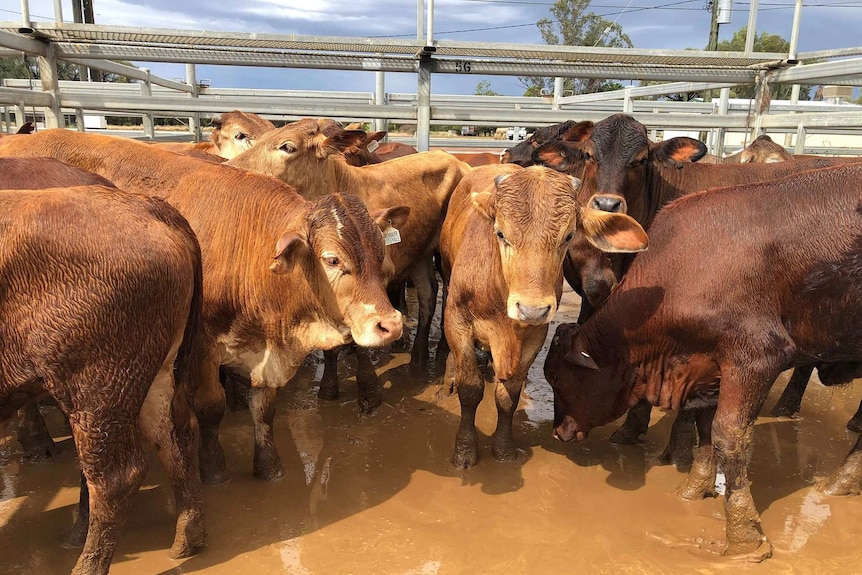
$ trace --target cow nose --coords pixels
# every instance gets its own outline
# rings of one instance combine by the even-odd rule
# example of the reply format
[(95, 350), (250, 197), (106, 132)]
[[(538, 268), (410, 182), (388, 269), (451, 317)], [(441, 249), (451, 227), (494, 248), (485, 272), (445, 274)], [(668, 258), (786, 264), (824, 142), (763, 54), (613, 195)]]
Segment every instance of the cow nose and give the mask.
[(524, 306), (517, 302), (518, 315), (520, 320), (532, 323), (538, 323), (543, 321), (547, 318), (551, 308), (551, 305), (540, 307)]
[(623, 205), (622, 198), (613, 196), (594, 196), (592, 202), (592, 207), (597, 210), (614, 213), (623, 212)]
[(507, 150), (502, 153), (501, 158), (501, 163), (509, 163), (511, 153)]
[(399, 338), (402, 334), (403, 324), (401, 318), (389, 318), (379, 321), (375, 327), (377, 334), (387, 342), (393, 341)]

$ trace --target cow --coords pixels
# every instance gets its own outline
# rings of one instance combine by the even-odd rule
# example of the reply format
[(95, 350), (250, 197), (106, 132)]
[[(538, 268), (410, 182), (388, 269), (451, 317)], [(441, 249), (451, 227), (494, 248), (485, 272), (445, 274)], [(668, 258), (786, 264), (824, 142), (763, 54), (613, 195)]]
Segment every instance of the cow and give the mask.
[[(764, 164), (711, 165), (697, 162), (706, 152), (705, 144), (691, 138), (677, 137), (657, 143), (650, 143), (645, 127), (628, 114), (615, 114), (595, 124), (587, 139), (578, 142), (558, 141), (546, 144), (533, 151), (536, 161), (568, 173), (584, 177), (585, 196), (593, 192), (622, 198), (621, 203), (627, 206), (627, 213), (633, 217), (648, 231), (654, 217), (665, 204), (684, 195), (714, 187), (772, 180), (809, 170), (856, 161), (856, 158), (808, 158), (787, 162)], [(618, 432), (612, 436), (612, 441), (619, 443), (633, 443), (647, 430), (649, 419), (649, 406), (645, 404), (632, 412)], [(613, 261), (617, 279), (621, 278), (632, 261), (629, 256)], [(583, 321), (594, 310), (590, 305), (583, 306), (579, 320)], [(667, 453), (674, 460), (676, 455)]]
[(537, 129), (528, 138), (507, 150), (501, 156), (501, 163), (514, 163), (524, 167), (533, 165), (533, 151), (543, 144), (562, 139), (569, 139), (573, 141), (580, 141), (584, 133), (588, 133), (594, 124), (590, 121), (581, 122), (569, 121)]
[[(97, 175), (49, 158), (0, 158), (0, 190), (42, 189), (47, 188), (94, 185), (114, 187), (111, 182)], [(32, 403), (23, 407), (19, 415), (18, 438), (24, 451), (24, 459), (28, 461), (43, 461), (53, 458), (55, 445), (36, 404)]]
[[(374, 151), (379, 147), (378, 142), (388, 135), (386, 131), (367, 132), (365, 139), (341, 151), (345, 157), (348, 164), (352, 166), (361, 166), (379, 163), (383, 161)], [(328, 137), (334, 136), (346, 130), (356, 130), (360, 132), (361, 128), (359, 124), (352, 124), (346, 128), (342, 127), (340, 123), (328, 118), (317, 119), (317, 122), (321, 132)]]
[(501, 154), (484, 152), (474, 152), (472, 153), (452, 153), (453, 156), (471, 166), (472, 167), (501, 164)]
[(210, 142), (190, 143), (173, 142), (165, 143), (153, 143), (152, 145), (166, 150), (194, 155), (202, 153), (229, 159), (234, 157), (243, 151), (251, 147), (259, 136), (276, 128), (273, 123), (255, 114), (234, 110), (212, 118), (211, 123), (213, 130), (210, 134)]
[(764, 134), (759, 136), (750, 144), (738, 152), (729, 156), (723, 157), (707, 154), (702, 158), (698, 160), (702, 163), (724, 164), (741, 163), (770, 163), (781, 162), (793, 159), (793, 155), (786, 151), (784, 147), (776, 143), (767, 135)]
[(396, 142), (387, 142), (382, 144), (375, 150), (375, 154), (384, 162), (393, 159), (409, 155), (419, 153), (413, 146)]
[(647, 238), (641, 227), (627, 215), (580, 208), (576, 198), (579, 181), (543, 167), (521, 168), (514, 163), (478, 168), (461, 180), (451, 199), (440, 237), (443, 275), (447, 288), (444, 325), (445, 337), (451, 349), (446, 364), (443, 390), (456, 388), (462, 411), (452, 462), (459, 469), (473, 466), (479, 461), (475, 414), (484, 392), (484, 382), (475, 362), (474, 345), (490, 351), (493, 361), (495, 392), (498, 414), (497, 426), (492, 441), (492, 454), (498, 460), (509, 461), (518, 458), (512, 430), (512, 420), (528, 370), (544, 342), (562, 292), (562, 264), (568, 245), (576, 235), (583, 235), (590, 242), (605, 251), (637, 251), (647, 248)]
[[(409, 276), (416, 288), (419, 305), (419, 320), (411, 354), (411, 366), (415, 372), (426, 369), (429, 353), (428, 344), (431, 321), (435, 311), (438, 287), (434, 272), (432, 258), (449, 198), (459, 181), (471, 168), (446, 152), (438, 151), (411, 155), (377, 164), (360, 167), (349, 166), (341, 152), (357, 145), (367, 136), (361, 131), (342, 131), (327, 137), (315, 120), (305, 119), (284, 126), (261, 137), (256, 145), (228, 163), (232, 166), (277, 177), (292, 185), (306, 197), (313, 198), (336, 191), (360, 197), (372, 211), (384, 205), (400, 205), (409, 208), (409, 217), (385, 252), (395, 268), (391, 281), (394, 285)], [(371, 362), (360, 357), (363, 362), (361, 388), (367, 390), (365, 407), (371, 411), (383, 401)], [(332, 399), (338, 395), (338, 387), (334, 359), (330, 359), (320, 390), (320, 397)]]
[(192, 410), (193, 395), (191, 370), (201, 343), (202, 284), (200, 250), (188, 223), (165, 202), (98, 185), (40, 190), (7, 190), (0, 194), (0, 282), (5, 288), (0, 304), (0, 422), (25, 404), (50, 395), (68, 418), (83, 474), (90, 488), (89, 507), (84, 510), (86, 542), (72, 573), (78, 575), (106, 574), (133, 497), (141, 485), (148, 467), (140, 439), (153, 444), (174, 488), (178, 517), (171, 557), (180, 558), (194, 554), (204, 545), (205, 531), (200, 482), (196, 467), (197, 427)]
[(211, 164), (127, 139), (61, 130), (48, 130), (10, 142), (0, 140), (0, 156), (50, 156), (104, 176), (124, 190), (163, 197), (186, 218), (200, 241), (204, 270), (204, 323), (208, 337), (206, 354), (194, 367), (198, 383), (195, 404), (201, 431), (201, 473), (208, 485), (229, 479), (217, 431), (225, 409), (225, 394), (218, 378), (218, 367), (224, 364), (252, 381), (250, 404), (254, 428), (254, 475), (274, 481), (285, 474), (274, 443), (273, 427), (275, 391), (289, 382), (304, 358), (314, 349), (329, 349), (353, 341), (362, 346), (385, 345), (402, 335), (402, 315), (393, 309), (385, 293), (384, 246), (381, 231), (405, 209), (401, 206), (381, 208), (371, 217), (362, 202), (350, 195), (324, 195), (311, 202), (299, 196), (292, 187), (271, 177), (248, 173), (228, 166)]
[[(747, 476), (754, 422), (777, 375), (788, 367), (817, 363), (823, 383), (838, 385), (862, 374), (862, 164), (806, 172), (772, 182), (710, 190), (682, 198), (662, 209), (650, 228), (650, 250), (636, 257), (629, 271), (604, 305), (578, 329), (577, 323), (558, 327), (545, 366), (545, 374), (554, 391), (554, 434), (563, 441), (585, 438), (591, 428), (611, 422), (641, 400), (669, 409), (696, 408), (700, 442), (692, 470), (679, 493), (689, 499), (701, 498), (714, 490), (716, 466), (726, 475), (727, 552), (755, 552), (756, 559), (770, 556), (771, 546), (761, 531)], [(845, 494), (860, 487), (862, 442), (860, 438), (840, 469), (820, 487), (825, 494)]]

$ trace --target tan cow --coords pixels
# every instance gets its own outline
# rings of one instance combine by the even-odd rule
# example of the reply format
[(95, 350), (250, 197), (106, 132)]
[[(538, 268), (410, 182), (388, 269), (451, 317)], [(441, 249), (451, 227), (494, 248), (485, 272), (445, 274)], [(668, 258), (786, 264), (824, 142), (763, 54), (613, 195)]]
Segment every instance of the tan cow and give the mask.
[(223, 453), (218, 442), (218, 429), (225, 406), (224, 391), (218, 380), (218, 365), (227, 365), (252, 379), (251, 410), (255, 426), (254, 474), (272, 480), (284, 474), (273, 439), (275, 389), (286, 384), (309, 351), (340, 346), (352, 340), (363, 346), (385, 345), (402, 334), (401, 314), (394, 310), (385, 294), (384, 247), (380, 227), (396, 221), (400, 208), (377, 210), (375, 223), (360, 200), (350, 195), (327, 195), (310, 202), (297, 195), (291, 187), (275, 179), (220, 165), (209, 164), (128, 139), (62, 130), (47, 130), (9, 143), (0, 140), (0, 155), (50, 156), (104, 176), (123, 189), (164, 197), (185, 216), (200, 241), (203, 257), (205, 298), (204, 319), (209, 338), (208, 355), (195, 365), (199, 384), (196, 403), (202, 436), (201, 467), (205, 482), (216, 483), (227, 479)]
[(478, 446), (474, 418), (485, 389), (475, 360), (474, 345), (492, 352), (498, 420), (492, 443), (492, 453), (497, 460), (514, 460), (517, 455), (512, 432), (512, 420), (528, 370), (544, 342), (562, 292), (562, 262), (569, 245), (580, 233), (601, 250), (631, 252), (646, 249), (647, 237), (640, 225), (627, 215), (579, 207), (577, 199), (578, 180), (543, 167), (521, 168), (514, 164), (478, 168), (462, 180), (451, 199), (440, 239), (444, 278), (448, 285), (443, 329), (451, 351), (447, 361), (444, 383), (457, 389), (461, 406), (461, 420), (452, 461), (456, 467), (465, 468), (477, 464)]
[(214, 155), (227, 159), (233, 158), (252, 146), (258, 137), (267, 132), (275, 129), (274, 125), (269, 121), (255, 114), (234, 110), (212, 118), (211, 123), (213, 130), (210, 135), (210, 141), (197, 143), (178, 142), (156, 143), (151, 145), (167, 150), (180, 153), (202, 153)]
[(758, 137), (750, 144), (738, 152), (734, 154), (722, 158), (711, 154), (707, 154), (698, 162), (702, 163), (723, 164), (746, 163), (775, 163), (790, 160), (794, 158), (784, 147), (774, 142), (769, 136), (764, 134)]
[(191, 408), (193, 397), (189, 377), (201, 343), (202, 282), (200, 249), (187, 222), (162, 200), (129, 194), (100, 186), (0, 192), (0, 284), (5, 288), (0, 303), (0, 423), (24, 404), (50, 394), (69, 420), (81, 468), (90, 488), (89, 508), (83, 511), (90, 523), (83, 549), (72, 575), (106, 575), (123, 525), (148, 468), (140, 439), (153, 443), (174, 488), (178, 517), (171, 555), (176, 558), (194, 555), (204, 543), (205, 533), (200, 482), (196, 469), (197, 430)]
[[(432, 260), (432, 254), (438, 242), (439, 231), (450, 195), (463, 176), (470, 171), (470, 167), (443, 151), (415, 154), (378, 164), (357, 167), (349, 166), (341, 152), (365, 140), (365, 133), (360, 131), (342, 131), (327, 137), (315, 120), (305, 119), (264, 134), (255, 146), (230, 161), (229, 165), (278, 177), (292, 185), (306, 197), (313, 198), (336, 191), (360, 197), (372, 211), (382, 206), (403, 205), (410, 208), (410, 217), (400, 230), (400, 241), (387, 247), (387, 253), (394, 266), (393, 283), (410, 276), (416, 288), (419, 305), (419, 321), (411, 355), (411, 366), (419, 371), (425, 369), (428, 357), (428, 341), (431, 322), (436, 307), (437, 287)], [(373, 378), (374, 371), (366, 369), (364, 373)], [(322, 386), (321, 394), (332, 393)], [(371, 398), (379, 404), (379, 398)]]

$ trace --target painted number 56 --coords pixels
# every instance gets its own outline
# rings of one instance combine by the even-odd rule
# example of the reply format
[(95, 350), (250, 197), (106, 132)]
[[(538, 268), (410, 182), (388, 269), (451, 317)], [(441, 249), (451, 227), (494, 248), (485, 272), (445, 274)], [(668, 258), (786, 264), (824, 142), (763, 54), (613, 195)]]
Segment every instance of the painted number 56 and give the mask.
[(455, 62), (455, 72), (463, 73), (467, 73), (471, 72), (471, 64), (468, 60), (464, 62), (459, 61)]

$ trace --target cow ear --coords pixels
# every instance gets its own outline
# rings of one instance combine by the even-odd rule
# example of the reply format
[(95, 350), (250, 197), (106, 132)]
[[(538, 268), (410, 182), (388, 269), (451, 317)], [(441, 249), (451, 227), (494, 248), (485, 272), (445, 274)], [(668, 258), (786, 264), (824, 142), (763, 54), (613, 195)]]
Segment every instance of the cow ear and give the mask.
[(492, 191), (471, 192), (471, 201), (474, 208), (481, 214), (488, 219), (492, 221), (495, 219), (495, 200), (496, 194)]
[(532, 158), (535, 163), (549, 167), (558, 171), (565, 172), (573, 163), (573, 157), (574, 147), (567, 144), (561, 141), (553, 141), (542, 145), (535, 149), (532, 154)]
[(283, 236), (277, 241), (274, 260), (269, 266), (271, 271), (277, 274), (285, 274), (289, 272), (291, 268), (291, 260), (301, 251), (308, 247), (306, 238), (296, 233), (290, 233)]
[(650, 160), (661, 162), (695, 162), (700, 159), (707, 153), (707, 149), (704, 143), (692, 138), (684, 137), (676, 137), (664, 141), (650, 144), (649, 157)]
[[(577, 336), (581, 328), (579, 324), (573, 322), (559, 325), (553, 339), (557, 340), (560, 338), (559, 344), (570, 347), (563, 358), (566, 362), (584, 367), (589, 369), (598, 370), (600, 369), (594, 360), (588, 352), (583, 350), (583, 344)], [(552, 346), (557, 344), (556, 340)]]
[(367, 132), (367, 142), (374, 141), (380, 141), (387, 135), (387, 131), (378, 131), (374, 132)]
[(599, 367), (590, 355), (586, 352), (576, 348), (571, 350), (564, 356), (564, 360), (570, 363), (590, 369), (597, 370), (601, 369)]
[(621, 213), (611, 213), (586, 207), (581, 209), (581, 225), (585, 236), (588, 241), (603, 252), (618, 253), (629, 253), (643, 251), (647, 249), (649, 243), (647, 234), (639, 223), (628, 215)]
[(365, 132), (360, 130), (345, 130), (326, 138), (322, 147), (327, 155), (331, 154), (342, 153), (352, 147), (357, 147), (364, 143), (367, 136)]
[(400, 229), (406, 222), (410, 213), (410, 208), (406, 206), (397, 206), (374, 211), (371, 216), (382, 231), (390, 227)]
[(575, 124), (564, 133), (561, 139), (565, 141), (576, 142), (585, 142), (590, 136), (594, 127), (594, 123), (591, 121), (583, 121)]

